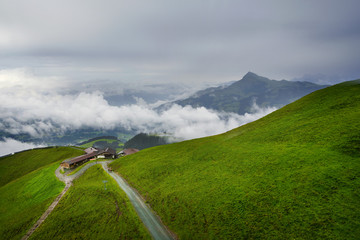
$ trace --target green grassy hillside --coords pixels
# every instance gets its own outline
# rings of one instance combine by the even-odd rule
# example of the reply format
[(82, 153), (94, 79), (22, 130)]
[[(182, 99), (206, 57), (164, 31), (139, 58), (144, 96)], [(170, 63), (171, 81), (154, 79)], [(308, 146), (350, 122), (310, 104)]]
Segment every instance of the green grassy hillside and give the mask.
[[(74, 183), (55, 209), (42, 225), (33, 234), (30, 239), (150, 239), (149, 235), (136, 214), (130, 202), (114, 180), (107, 174), (104, 171), (100, 165), (95, 165), (88, 170), (79, 178)], [(107, 191), (104, 188), (103, 180), (107, 180)]]
[(80, 150), (75, 149), (68, 147), (52, 147), (54, 148), (35, 149), (22, 152), (13, 155), (0, 158), (0, 187), (10, 182), (31, 172), (49, 164), (60, 161), (83, 154), (84, 152)]
[(336, 85), (310, 94), (259, 120), (243, 126), (221, 135), (146, 149), (135, 154), (117, 160), (110, 166), (125, 177), (147, 200), (169, 228), (173, 230), (182, 239), (333, 239), (358, 239), (360, 232), (360, 80)]
[(66, 185), (62, 182), (58, 181), (54, 173), (60, 162), (64, 159), (82, 154), (82, 151), (67, 147), (55, 147), (57, 148), (36, 149), (26, 151), (9, 156), (0, 158), (0, 213), (0, 236), (4, 239), (20, 239), (27, 231), (32, 226)]
[(57, 179), (54, 173), (59, 164), (57, 162), (50, 165), (43, 167), (15, 180), (4, 186), (0, 187), (0, 236), (4, 239), (19, 239), (24, 235), (44, 212), (56, 197), (64, 188), (65, 184), (57, 180)]

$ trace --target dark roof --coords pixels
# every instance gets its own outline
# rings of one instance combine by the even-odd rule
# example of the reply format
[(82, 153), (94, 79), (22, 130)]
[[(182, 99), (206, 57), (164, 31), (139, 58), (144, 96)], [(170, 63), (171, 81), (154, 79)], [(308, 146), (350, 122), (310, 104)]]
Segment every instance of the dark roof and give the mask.
[(94, 152), (99, 150), (98, 149), (91, 147), (88, 148), (84, 150), (87, 154)]
[(64, 163), (72, 164), (75, 163), (80, 162), (84, 160), (89, 159), (97, 155), (98, 154), (97, 150), (96, 152), (92, 152), (88, 154), (83, 155), (67, 160), (64, 161)]
[(128, 155), (133, 154), (139, 151), (138, 149), (132, 148), (128, 148), (130, 149), (125, 149), (122, 151), (124, 155)]
[(98, 155), (103, 154), (109, 154), (116, 155), (116, 150), (115, 150), (111, 148), (107, 148), (103, 150), (102, 149), (99, 153), (98, 151)]
[(70, 159), (63, 161), (63, 163), (68, 163), (69, 165), (86, 160), (86, 159), (90, 159), (98, 155), (103, 154), (109, 154), (116, 155), (116, 151), (115, 150), (111, 148), (106, 148), (105, 150), (97, 151), (99, 150), (94, 150), (96, 148), (94, 148), (90, 150), (93, 150), (92, 152), (86, 154)]

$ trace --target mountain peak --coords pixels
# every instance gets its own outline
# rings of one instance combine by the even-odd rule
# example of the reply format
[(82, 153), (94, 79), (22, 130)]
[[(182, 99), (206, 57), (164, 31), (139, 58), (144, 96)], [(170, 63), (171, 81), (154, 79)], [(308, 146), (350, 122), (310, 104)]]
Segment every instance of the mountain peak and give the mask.
[(249, 71), (247, 74), (246, 73), (242, 79), (243, 80), (254, 80), (262, 78), (264, 78), (254, 73)]
[(258, 81), (263, 81), (261, 82), (268, 80), (269, 80), (269, 79), (258, 75), (254, 73), (249, 71), (240, 81), (240, 82), (251, 81), (251, 82)]
[(254, 77), (260, 77), (258, 75), (250, 71), (249, 72), (245, 74), (243, 78)]

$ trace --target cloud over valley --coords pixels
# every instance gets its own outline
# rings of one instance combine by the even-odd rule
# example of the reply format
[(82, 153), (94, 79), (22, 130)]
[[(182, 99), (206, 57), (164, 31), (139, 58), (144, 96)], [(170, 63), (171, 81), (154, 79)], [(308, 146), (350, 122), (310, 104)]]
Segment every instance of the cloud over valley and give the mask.
[[(74, 130), (84, 128), (90, 128), (107, 130), (119, 127), (140, 132), (156, 132), (161, 133), (165, 132), (179, 139), (189, 139), (207, 136), (221, 133), (257, 119), (275, 110), (275, 108), (270, 108), (262, 109), (254, 105), (253, 112), (242, 115), (231, 113), (219, 112), (201, 107), (195, 108), (188, 106), (183, 107), (174, 104), (166, 110), (160, 111), (154, 110), (151, 106), (140, 100), (137, 104), (117, 106), (112, 106), (105, 99), (103, 93), (98, 91), (90, 92), (82, 92), (63, 94), (51, 89), (51, 94), (47, 91), (42, 91), (42, 88), (39, 89), (37, 84), (29, 84), (25, 87), (19, 87), (9, 84), (2, 84), (0, 88), (0, 129), (8, 133), (14, 134), (27, 133), (34, 137), (39, 138), (47, 134), (54, 134), (69, 130)], [(0, 73), (0, 82), (5, 83), (4, 75), (2, 79)], [(19, 81), (34, 81), (31, 79), (23, 79)]]

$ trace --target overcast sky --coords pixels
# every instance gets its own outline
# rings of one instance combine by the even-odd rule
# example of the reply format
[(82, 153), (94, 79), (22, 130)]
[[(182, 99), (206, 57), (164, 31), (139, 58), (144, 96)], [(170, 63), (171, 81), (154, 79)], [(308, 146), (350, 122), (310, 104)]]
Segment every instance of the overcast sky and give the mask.
[(309, 74), (308, 76), (333, 75), (343, 79), (360, 78), (360, 0), (301, 0), (296, 1), (282, 0), (271, 1), (267, 0), (184, 0), (180, 1), (164, 0), (40, 0), (0, 0), (0, 66), (1, 70), (23, 68), (40, 77), (50, 77), (77, 83), (97, 80), (118, 82), (126, 85), (164, 83), (175, 83), (198, 84), (207, 82), (223, 82), (240, 79), (248, 70), (273, 79), (290, 79)]
[[(254, 104), (252, 113), (241, 115), (214, 111), (210, 109), (174, 106), (162, 113), (154, 111), (148, 99), (164, 101), (176, 96), (185, 95), (208, 86), (240, 79), (249, 71), (273, 79), (289, 79), (308, 80), (325, 84), (360, 78), (360, 0), (352, 0), (175, 0), (0, 0), (0, 130), (10, 133), (29, 133), (34, 137), (53, 132), (57, 125), (63, 130), (91, 127), (105, 129), (119, 126), (133, 128), (146, 132), (167, 132), (180, 139), (188, 139), (221, 133), (263, 116), (276, 109), (272, 108), (261, 109)], [(138, 95), (148, 102), (136, 98), (137, 104), (113, 106), (108, 100), (111, 95), (133, 96), (134, 91), (141, 91)], [(0, 148), (9, 152), (32, 147), (11, 139), (1, 139)]]

